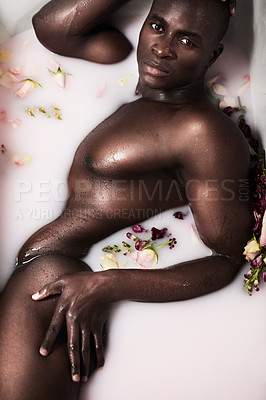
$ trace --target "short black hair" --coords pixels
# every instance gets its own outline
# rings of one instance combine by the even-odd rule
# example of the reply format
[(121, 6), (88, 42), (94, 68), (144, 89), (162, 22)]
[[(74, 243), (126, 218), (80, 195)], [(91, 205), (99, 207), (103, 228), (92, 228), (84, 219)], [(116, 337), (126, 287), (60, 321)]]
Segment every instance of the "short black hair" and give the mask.
[[(203, 1), (208, 7), (212, 7), (212, 8), (217, 14), (217, 33), (213, 38), (215, 43), (220, 43), (221, 39), (222, 40), (226, 33), (229, 25), (230, 17), (231, 13), (230, 15), (229, 1), (227, 0), (223, 2), (220, 0), (200, 0), (198, 1)], [(208, 12), (206, 9), (206, 13)]]

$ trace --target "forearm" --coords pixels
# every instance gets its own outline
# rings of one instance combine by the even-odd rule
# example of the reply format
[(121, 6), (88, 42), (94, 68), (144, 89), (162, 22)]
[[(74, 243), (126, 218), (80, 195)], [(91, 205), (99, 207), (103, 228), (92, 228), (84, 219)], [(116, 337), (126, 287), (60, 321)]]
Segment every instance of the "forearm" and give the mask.
[(221, 256), (214, 256), (207, 258), (183, 263), (166, 269), (150, 270), (113, 270), (107, 271), (110, 275), (113, 301), (130, 300), (149, 302), (162, 302), (179, 301), (194, 298), (220, 289), (230, 283), (235, 276), (240, 266), (233, 262), (229, 258)]

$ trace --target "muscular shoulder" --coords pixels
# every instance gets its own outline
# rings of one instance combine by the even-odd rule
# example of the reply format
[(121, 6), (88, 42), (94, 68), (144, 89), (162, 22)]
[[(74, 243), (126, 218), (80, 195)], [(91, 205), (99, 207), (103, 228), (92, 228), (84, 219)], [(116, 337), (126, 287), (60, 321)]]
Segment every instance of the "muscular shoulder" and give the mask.
[[(197, 171), (201, 174), (210, 173), (221, 174), (227, 171), (231, 171), (244, 168), (249, 164), (249, 153), (246, 141), (242, 133), (233, 120), (222, 112), (211, 106), (207, 104), (188, 107), (182, 112), (182, 122), (179, 121), (178, 135), (179, 139), (174, 146), (177, 152), (182, 165), (195, 173)], [(180, 120), (178, 114), (176, 118)], [(180, 133), (180, 128), (183, 133)]]

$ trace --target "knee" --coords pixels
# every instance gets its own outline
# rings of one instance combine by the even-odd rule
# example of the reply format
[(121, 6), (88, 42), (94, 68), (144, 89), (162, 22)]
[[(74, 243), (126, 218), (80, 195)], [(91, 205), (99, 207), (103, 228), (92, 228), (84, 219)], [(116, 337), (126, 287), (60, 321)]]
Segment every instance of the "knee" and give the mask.
[(88, 267), (83, 261), (59, 255), (48, 255), (42, 256), (36, 258), (24, 265), (18, 265), (9, 282), (9, 286), (13, 286), (16, 291), (24, 291), (34, 293), (34, 290), (39, 290), (44, 285), (50, 283), (65, 274), (73, 273), (84, 270), (88, 270)]

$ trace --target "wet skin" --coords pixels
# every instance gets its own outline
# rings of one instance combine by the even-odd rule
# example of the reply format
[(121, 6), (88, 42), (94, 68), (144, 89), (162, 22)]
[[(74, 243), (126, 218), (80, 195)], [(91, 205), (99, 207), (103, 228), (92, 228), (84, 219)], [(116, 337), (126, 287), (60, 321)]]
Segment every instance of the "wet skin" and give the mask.
[[(206, 71), (222, 52), (223, 47), (212, 39), (216, 14), (212, 8), (208, 9), (208, 17), (204, 17), (206, 6), (204, 1), (187, 0), (173, 3), (165, 0), (156, 0), (142, 29), (137, 53), (140, 76), (138, 90), (142, 97), (122, 107), (101, 124), (86, 137), (77, 149), (69, 176), (70, 197), (63, 213), (58, 219), (37, 232), (25, 244), (18, 255), (20, 263), (36, 258), (16, 271), (10, 281), (2, 298), (2, 321), (7, 321), (1, 331), (5, 341), (2, 360), (5, 371), (5, 381), (8, 381), (21, 339), (30, 344), (20, 357), (23, 365), (36, 365), (37, 376), (46, 367), (46, 386), (31, 385), (27, 393), (38, 393), (38, 399), (51, 397), (49, 385), (54, 388), (53, 379), (62, 382), (56, 393), (56, 400), (77, 398), (79, 389), (71, 387), (70, 372), (74, 382), (86, 381), (90, 370), (89, 354), (94, 352), (98, 368), (104, 364), (103, 329), (112, 303), (125, 299), (160, 302), (183, 300), (199, 296), (221, 288), (232, 280), (243, 262), (242, 249), (250, 234), (251, 215), (249, 201), (239, 198), (240, 183), (249, 179), (249, 152), (242, 134), (232, 121), (209, 103), (204, 92), (204, 78)], [(201, 239), (218, 254), (208, 258), (175, 265), (163, 270), (111, 270), (95, 274), (79, 259), (86, 254), (92, 243), (123, 227), (141, 221), (147, 210), (162, 211), (188, 203), (193, 213)], [(16, 339), (16, 318), (20, 313), (25, 315), (24, 303), (33, 310), (34, 318), (28, 319), (32, 329), (20, 325), (20, 340)], [(26, 384), (19, 369), (16, 373), (16, 386), (5, 383), (5, 393), (13, 400)], [(67, 329), (68, 353), (71, 369), (69, 374), (66, 359), (67, 350), (64, 346), (64, 323)], [(55, 373), (53, 365), (55, 359), (63, 370), (63, 374)], [(36, 352), (42, 341), (41, 354), (50, 356), (45, 359)], [(36, 291), (40, 291), (33, 300), (47, 300), (34, 303), (30, 297)], [(162, 191), (156, 190), (159, 181)], [(17, 344), (11, 349), (12, 340)], [(49, 297), (58, 293), (61, 297)], [(50, 326), (43, 340), (49, 322)]]

